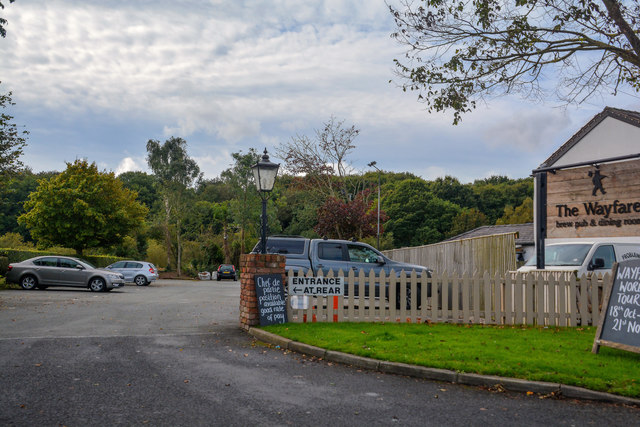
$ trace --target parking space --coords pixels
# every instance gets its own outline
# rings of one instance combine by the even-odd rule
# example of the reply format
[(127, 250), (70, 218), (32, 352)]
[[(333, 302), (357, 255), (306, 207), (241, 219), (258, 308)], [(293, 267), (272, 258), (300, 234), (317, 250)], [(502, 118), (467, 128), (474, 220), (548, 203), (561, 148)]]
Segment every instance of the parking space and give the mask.
[(45, 290), (9, 290), (0, 292), (0, 338), (18, 338), (151, 335), (183, 333), (204, 333), (223, 326), (239, 327), (239, 282), (221, 281), (159, 280), (146, 287), (131, 285), (105, 293), (94, 293), (87, 289), (67, 288), (49, 288)]

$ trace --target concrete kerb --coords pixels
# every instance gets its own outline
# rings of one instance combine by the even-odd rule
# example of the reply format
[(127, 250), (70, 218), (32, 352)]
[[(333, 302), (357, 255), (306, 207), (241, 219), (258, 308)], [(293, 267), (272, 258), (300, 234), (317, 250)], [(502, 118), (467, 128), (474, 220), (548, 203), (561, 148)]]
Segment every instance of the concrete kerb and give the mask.
[(453, 383), (491, 388), (500, 385), (506, 390), (518, 392), (530, 392), (546, 395), (553, 394), (572, 399), (592, 400), (640, 407), (640, 399), (635, 399), (608, 393), (594, 391), (579, 387), (539, 381), (529, 381), (520, 379), (458, 372), (442, 369), (424, 367), (394, 362), (382, 361), (335, 351), (328, 351), (321, 348), (290, 340), (263, 330), (251, 327), (247, 332), (260, 341), (279, 346), (283, 349), (320, 358), (334, 362), (389, 374), (393, 374)]

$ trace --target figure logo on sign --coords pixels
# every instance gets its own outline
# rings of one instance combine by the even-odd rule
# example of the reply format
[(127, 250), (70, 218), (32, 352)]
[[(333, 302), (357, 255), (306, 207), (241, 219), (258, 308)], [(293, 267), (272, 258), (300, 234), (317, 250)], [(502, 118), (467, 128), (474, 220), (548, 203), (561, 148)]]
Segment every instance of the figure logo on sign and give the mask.
[(603, 196), (606, 192), (603, 187), (602, 182), (603, 179), (607, 177), (608, 176), (601, 175), (599, 169), (597, 169), (593, 172), (589, 171), (587, 176), (592, 177), (592, 181), (594, 186), (593, 188), (592, 195), (595, 196), (597, 195), (597, 191), (600, 190)]

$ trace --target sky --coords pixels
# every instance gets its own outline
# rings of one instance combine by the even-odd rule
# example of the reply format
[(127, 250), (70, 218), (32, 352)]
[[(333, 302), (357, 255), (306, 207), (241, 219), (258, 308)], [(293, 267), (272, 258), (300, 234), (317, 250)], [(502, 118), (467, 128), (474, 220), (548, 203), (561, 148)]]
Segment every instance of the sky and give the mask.
[(276, 147), (298, 136), (313, 136), (332, 116), (361, 130), (349, 159), (355, 172), (368, 171), (371, 160), (384, 171), (409, 172), (428, 180), (451, 175), (466, 183), (496, 175), (524, 178), (606, 106), (640, 111), (640, 97), (626, 95), (597, 97), (577, 106), (560, 107), (552, 101), (534, 102), (515, 96), (496, 98), (463, 117), (462, 124), (454, 126), (452, 113), (428, 113), (413, 93), (401, 91), (392, 60), (402, 58), (405, 49), (389, 36), (396, 28), (384, 0), (140, 0), (132, 1), (16, 0), (0, 12), (8, 22), (6, 39), (0, 38), (0, 93), (12, 92), (15, 105), (9, 110), (14, 122), (30, 132), (21, 161), (35, 172), (66, 169), (66, 163), (81, 159), (96, 163), (101, 170), (119, 173), (136, 170), (150, 172), (146, 162), (146, 143), (150, 138), (162, 142), (173, 136), (187, 140), (189, 156), (196, 160), (206, 179), (216, 178), (232, 164), (231, 153), (268, 149), (272, 161), (283, 162), (274, 155)]

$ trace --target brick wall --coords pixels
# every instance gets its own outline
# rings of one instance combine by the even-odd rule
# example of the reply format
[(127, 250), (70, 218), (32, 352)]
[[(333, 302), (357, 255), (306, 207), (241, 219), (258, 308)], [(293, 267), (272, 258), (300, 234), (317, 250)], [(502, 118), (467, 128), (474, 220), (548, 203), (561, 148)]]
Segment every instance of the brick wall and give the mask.
[(257, 275), (274, 274), (283, 274), (283, 279), (282, 283), (285, 283), (285, 269), (286, 257), (282, 255), (272, 254), (246, 254), (241, 256), (240, 261), (240, 279), (241, 285), (240, 308), (240, 324), (243, 329), (249, 329), (250, 326), (256, 326), (260, 324), (254, 277)]

